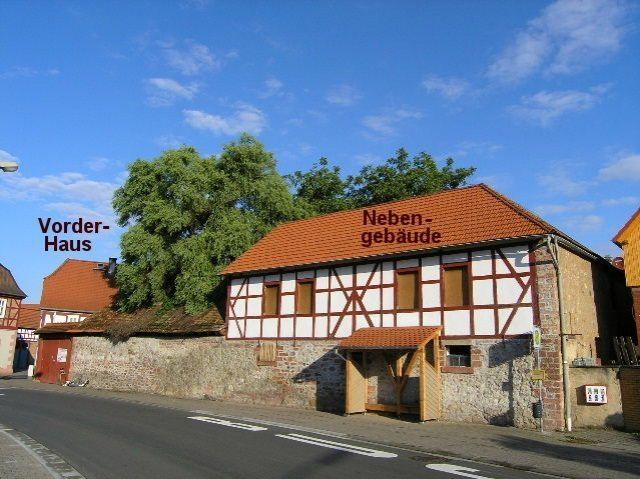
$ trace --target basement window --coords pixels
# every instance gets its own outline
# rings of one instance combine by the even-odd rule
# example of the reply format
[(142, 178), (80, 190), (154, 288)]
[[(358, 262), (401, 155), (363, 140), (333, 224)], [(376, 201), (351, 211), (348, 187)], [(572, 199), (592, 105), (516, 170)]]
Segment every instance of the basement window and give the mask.
[(466, 306), (470, 304), (469, 295), (469, 283), (468, 266), (458, 266), (456, 267), (444, 267), (444, 306), (449, 307)]
[(278, 315), (279, 311), (280, 293), (280, 283), (272, 283), (270, 284), (265, 284), (263, 291), (263, 315), (268, 316), (273, 316)]
[(300, 280), (297, 282), (296, 297), (296, 314), (312, 314), (314, 308), (313, 293), (314, 295), (313, 280)]
[(420, 302), (420, 293), (419, 274), (417, 270), (410, 270), (408, 271), (398, 271), (396, 275), (397, 290), (396, 295), (396, 309), (401, 310), (414, 310), (419, 308)]
[(471, 367), (471, 345), (450, 345), (446, 347), (446, 360), (445, 365), (451, 367)]

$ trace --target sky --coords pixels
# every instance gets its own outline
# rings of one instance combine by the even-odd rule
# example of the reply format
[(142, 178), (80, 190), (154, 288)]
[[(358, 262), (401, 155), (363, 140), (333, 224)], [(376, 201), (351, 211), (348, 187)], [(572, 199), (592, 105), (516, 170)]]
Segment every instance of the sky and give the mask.
[[(478, 168), (470, 183), (486, 182), (602, 255), (622, 253), (610, 240), (640, 205), (640, 70), (639, 3), (610, 0), (504, 1), (283, 1), (279, 2), (202, 0), (107, 2), (29, 2), (6, 0), (0, 2), (0, 160), (19, 161), (19, 173), (0, 173), (0, 263), (10, 268), (31, 302), (39, 302), (42, 280), (68, 257), (102, 261), (119, 254), (119, 236), (110, 203), (113, 191), (126, 179), (127, 164), (138, 158), (152, 159), (166, 149), (192, 144), (204, 155), (215, 154), (244, 131), (254, 134), (276, 155), (281, 173), (308, 168), (323, 155), (349, 175), (367, 164), (380, 164), (400, 147), (433, 155), (440, 162), (452, 156), (458, 165)], [(112, 224), (108, 232), (83, 237), (92, 240), (92, 251), (77, 253), (44, 251), (44, 237), (37, 219), (70, 220), (79, 218)]]

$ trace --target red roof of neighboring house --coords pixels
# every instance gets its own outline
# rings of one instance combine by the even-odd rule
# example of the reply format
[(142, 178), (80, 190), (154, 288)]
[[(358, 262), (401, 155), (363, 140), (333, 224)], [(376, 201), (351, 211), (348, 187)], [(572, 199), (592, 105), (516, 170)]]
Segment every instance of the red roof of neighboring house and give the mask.
[[(438, 248), (449, 246), (554, 233), (567, 237), (551, 225), (516, 203), (483, 184), (475, 185), (368, 207), (329, 214), (279, 225), (224, 270), (223, 274), (239, 273), (315, 264), (335, 261)], [(432, 231), (441, 233), (440, 243), (421, 244), (396, 242), (373, 244), (369, 247), (362, 246), (361, 233), (383, 231), (385, 226), (364, 225), (364, 211), (374, 209), (379, 213), (391, 210), (398, 214), (421, 214), (424, 218), (432, 219), (431, 223), (418, 226), (405, 226), (406, 230), (412, 232), (424, 230), (429, 225)], [(390, 230), (397, 231), (400, 226), (389, 226)]]
[(342, 349), (416, 349), (424, 345), (439, 334), (441, 327), (419, 327), (375, 327), (363, 328), (356, 331), (350, 336), (340, 341), (338, 347)]
[[(40, 304), (41, 308), (65, 311), (94, 312), (111, 305), (118, 291), (113, 282), (104, 275), (109, 262), (103, 262), (68, 259), (51, 274), (44, 278), (42, 294)], [(102, 270), (98, 265), (103, 265)]]
[(40, 324), (41, 317), (40, 306), (39, 304), (30, 304), (22, 303), (19, 310), (18, 323), (18, 328), (29, 329), (35, 329), (39, 328)]

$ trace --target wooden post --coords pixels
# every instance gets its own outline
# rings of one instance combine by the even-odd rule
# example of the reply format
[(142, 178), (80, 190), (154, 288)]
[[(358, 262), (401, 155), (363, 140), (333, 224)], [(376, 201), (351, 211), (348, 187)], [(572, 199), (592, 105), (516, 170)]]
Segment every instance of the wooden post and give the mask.
[(420, 355), (420, 367), (419, 390), (419, 401), (420, 421), (423, 422), (427, 420), (427, 411), (426, 388), (426, 358), (425, 356), (426, 352), (423, 346), (417, 351)]
[(396, 375), (395, 382), (396, 404), (396, 414), (398, 417), (401, 415), (402, 395), (402, 370), (401, 361), (402, 355), (398, 355), (396, 359), (395, 371)]

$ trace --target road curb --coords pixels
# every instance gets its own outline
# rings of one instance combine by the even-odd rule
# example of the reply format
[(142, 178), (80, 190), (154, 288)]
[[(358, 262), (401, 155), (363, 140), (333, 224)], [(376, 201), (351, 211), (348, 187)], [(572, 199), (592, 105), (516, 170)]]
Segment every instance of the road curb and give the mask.
[(87, 479), (59, 456), (51, 451), (46, 447), (25, 434), (10, 428), (0, 423), (0, 433), (7, 436), (23, 448), (38, 462), (56, 479)]

